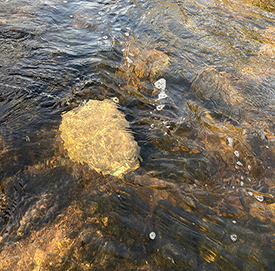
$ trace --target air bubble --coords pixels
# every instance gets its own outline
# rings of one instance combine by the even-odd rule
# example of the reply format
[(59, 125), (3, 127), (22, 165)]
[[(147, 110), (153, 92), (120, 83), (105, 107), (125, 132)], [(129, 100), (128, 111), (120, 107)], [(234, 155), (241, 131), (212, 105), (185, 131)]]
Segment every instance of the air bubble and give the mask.
[(162, 90), (164, 91), (166, 88), (166, 80), (163, 78), (160, 79), (154, 83), (154, 85), (157, 89)]
[(174, 265), (175, 263), (175, 261), (173, 260), (174, 259), (168, 256), (167, 259), (169, 259)]
[(104, 41), (105, 40), (108, 39), (108, 36), (103, 36)]
[(159, 105), (155, 108), (159, 111), (160, 111), (166, 106), (164, 105)]
[(248, 170), (251, 170), (252, 169), (251, 165), (246, 166), (248, 167)]
[(228, 146), (232, 148), (233, 146), (233, 139), (229, 137), (227, 138), (228, 142)]
[(240, 166), (244, 166), (243, 165), (240, 161), (237, 161), (236, 164)]
[(113, 97), (112, 99), (115, 103), (119, 103), (119, 99), (117, 97)]
[(237, 240), (237, 235), (236, 234), (232, 234), (231, 233), (230, 238), (233, 242), (236, 242)]
[(153, 240), (156, 238), (156, 233), (155, 232), (151, 232), (149, 235), (149, 237), (152, 241)]
[(158, 95), (158, 100), (164, 99), (168, 97), (168, 95), (162, 90)]
[(128, 63), (132, 64), (133, 62), (130, 58), (126, 56), (126, 58), (125, 58)]
[(255, 195), (255, 197), (259, 202), (263, 202), (264, 201), (264, 197), (261, 195)]

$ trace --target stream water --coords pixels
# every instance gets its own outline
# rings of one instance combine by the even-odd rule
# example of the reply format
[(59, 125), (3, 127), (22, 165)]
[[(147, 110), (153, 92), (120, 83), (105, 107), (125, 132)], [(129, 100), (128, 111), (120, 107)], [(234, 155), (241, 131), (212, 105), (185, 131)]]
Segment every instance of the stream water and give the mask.
[[(272, 0), (218, 0), (122, 1), (0, 0), (0, 256), (0, 270), (248, 270), (275, 270), (275, 163), (275, 6)], [(64, 149), (59, 130), (63, 114), (90, 100), (114, 99), (118, 104), (119, 110), (124, 113), (140, 149), (140, 167), (120, 178), (95, 172), (85, 164), (79, 164), (70, 160)]]

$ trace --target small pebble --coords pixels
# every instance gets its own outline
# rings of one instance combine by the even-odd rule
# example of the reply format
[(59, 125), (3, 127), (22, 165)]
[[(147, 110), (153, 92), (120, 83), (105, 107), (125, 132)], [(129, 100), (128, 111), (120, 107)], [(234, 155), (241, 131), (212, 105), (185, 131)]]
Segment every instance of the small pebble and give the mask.
[(236, 151), (234, 151), (235, 156), (238, 157), (239, 157), (239, 153), (236, 149)]
[(149, 235), (149, 237), (152, 241), (153, 240), (156, 238), (156, 233), (155, 232), (151, 232)]
[(231, 222), (234, 224), (238, 223), (234, 220)]

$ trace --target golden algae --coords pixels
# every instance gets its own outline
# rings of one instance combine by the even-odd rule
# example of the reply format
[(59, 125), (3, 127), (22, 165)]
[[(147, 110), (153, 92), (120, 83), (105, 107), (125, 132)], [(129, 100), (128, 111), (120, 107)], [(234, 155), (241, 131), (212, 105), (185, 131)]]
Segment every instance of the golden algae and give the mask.
[(113, 101), (109, 100), (98, 101), (96, 100), (91, 100), (89, 102), (62, 115), (62, 122), (60, 126), (61, 137), (64, 143), (64, 146), (68, 153), (68, 155), (71, 160), (82, 164), (87, 163), (89, 167), (103, 174), (110, 174), (116, 176), (122, 176), (122, 174), (139, 168), (140, 148), (129, 129), (129, 124), (126, 120), (124, 114), (118, 110), (117, 106)]

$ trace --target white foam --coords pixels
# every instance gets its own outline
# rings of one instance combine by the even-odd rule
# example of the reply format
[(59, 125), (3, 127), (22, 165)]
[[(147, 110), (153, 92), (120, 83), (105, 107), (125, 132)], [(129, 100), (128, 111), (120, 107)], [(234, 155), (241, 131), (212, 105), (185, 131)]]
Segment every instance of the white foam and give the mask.
[(156, 100), (159, 100), (167, 98), (169, 96), (163, 91), (165, 90), (161, 90), (161, 91), (158, 95), (158, 99)]
[(154, 84), (155, 87), (160, 90), (164, 91), (166, 88), (166, 80), (164, 78), (160, 78), (162, 79), (157, 80)]

